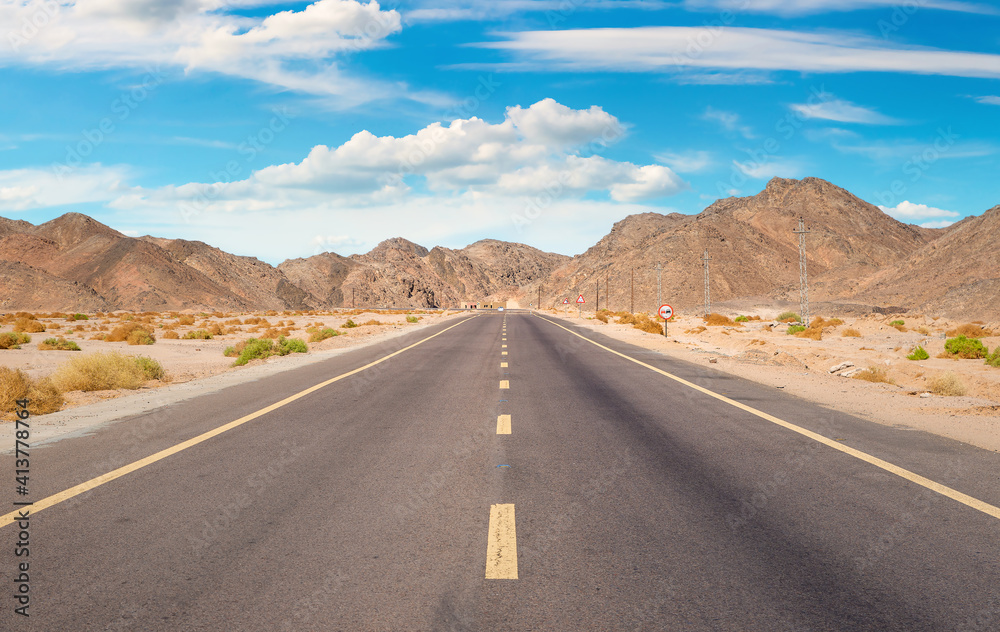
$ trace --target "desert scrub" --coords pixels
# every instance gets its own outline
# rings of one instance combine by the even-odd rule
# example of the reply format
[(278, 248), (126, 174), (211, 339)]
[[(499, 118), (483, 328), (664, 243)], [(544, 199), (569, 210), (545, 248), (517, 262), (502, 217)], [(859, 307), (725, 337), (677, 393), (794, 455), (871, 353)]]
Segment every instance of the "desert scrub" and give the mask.
[(856, 373), (851, 376), (852, 378), (875, 383), (880, 383), (895, 384), (895, 382), (889, 377), (887, 368), (880, 366), (870, 366), (870, 367)]
[(305, 341), (297, 338), (292, 338), (280, 337), (276, 346), (277, 347), (278, 355), (286, 355), (290, 353), (308, 353), (308, 347)]
[(998, 345), (990, 355), (986, 356), (985, 360), (985, 364), (993, 367), (1000, 368), (1000, 345)]
[(165, 339), (178, 339), (180, 338), (179, 334), (175, 331), (171, 330), (164, 332), (163, 337)]
[(777, 321), (786, 323), (791, 322), (795, 322), (802, 323), (802, 318), (797, 313), (788, 311), (781, 314), (776, 318)]
[(153, 380), (168, 381), (166, 373), (164, 369), (160, 363), (154, 359), (144, 356), (137, 356), (133, 359), (145, 375), (148, 380)]
[(802, 325), (790, 325), (787, 329), (786, 334), (793, 335), (806, 331), (806, 327)]
[(310, 336), (309, 342), (319, 342), (326, 339), (337, 336), (341, 334), (332, 328), (328, 327), (316, 330)]
[(212, 335), (208, 331), (201, 329), (197, 330), (191, 331), (184, 335), (183, 339), (207, 340), (212, 338)]
[(269, 339), (263, 339), (251, 338), (231, 348), (238, 354), (237, 359), (232, 366), (241, 366), (245, 365), (252, 360), (267, 358), (274, 354), (274, 341)]
[(76, 357), (61, 365), (53, 376), (53, 383), (62, 391), (91, 391), (121, 389), (137, 389), (150, 379), (149, 367), (151, 362), (156, 362), (146, 358), (141, 360), (132, 356), (127, 356), (117, 352), (94, 353)]
[(12, 333), (4, 333), (0, 334), (0, 349), (20, 349), (20, 345), (31, 343), (31, 337), (27, 334), (16, 332)]
[(80, 313), (76, 313), (66, 317), (66, 321), (70, 321), (89, 320), (89, 316), (85, 314)]
[(803, 329), (794, 333), (796, 337), (812, 339), (818, 341), (822, 340), (823, 327), (818, 327), (802, 328), (802, 326), (798, 327)]
[(178, 318), (178, 325), (187, 326), (192, 326), (195, 324), (195, 320), (193, 316), (189, 315), (180, 315)]
[(978, 323), (968, 323), (946, 332), (947, 337), (983, 338), (991, 335), (992, 331), (985, 329)]
[(743, 315), (739, 315), (733, 320), (736, 322), (747, 322), (750, 320), (747, 316)]
[(16, 400), (29, 399), (28, 411), (34, 415), (40, 415), (60, 410), (65, 402), (62, 394), (49, 378), (35, 380), (21, 370), (4, 367), (0, 367), (0, 412), (5, 415), (16, 411)]
[(49, 338), (38, 344), (38, 350), (76, 351), (80, 351), (80, 347), (75, 342), (69, 341), (63, 338)]
[(890, 326), (895, 328), (901, 332), (906, 332), (907, 330), (905, 326), (905, 320), (894, 320), (889, 323)]
[(608, 310), (600, 310), (595, 314), (595, 318), (603, 323), (607, 324), (609, 319), (608, 318), (608, 314), (609, 314)]
[(380, 321), (372, 319), (365, 322), (359, 324), (358, 326), (381, 326), (388, 325), (391, 323), (384, 323)]
[(358, 325), (351, 319), (349, 319), (340, 327), (345, 329), (358, 327)]
[(966, 386), (957, 375), (950, 371), (929, 379), (927, 383), (929, 390), (937, 395), (946, 396), (964, 396), (967, 392)]
[(39, 333), (43, 332), (47, 329), (44, 324), (36, 320), (22, 317), (17, 319), (14, 324), (13, 329), (14, 333)]
[(959, 336), (945, 341), (945, 352), (948, 357), (954, 357), (968, 359), (974, 359), (985, 358), (987, 355), (987, 350), (980, 340), (976, 339), (970, 339), (964, 336)]
[(662, 334), (663, 330), (661, 325), (645, 313), (636, 314), (634, 328), (647, 333)]
[(416, 316), (408, 315), (405, 320), (409, 323), (416, 323), (422, 318)]
[(717, 313), (711, 313), (703, 317), (703, 319), (708, 326), (734, 326), (738, 324), (728, 317)]
[(149, 345), (154, 344), (155, 338), (151, 332), (151, 327), (148, 328), (141, 323), (137, 322), (128, 322), (114, 328), (104, 339), (107, 342), (120, 342), (125, 341), (130, 345)]
[(906, 356), (907, 360), (916, 361), (926, 360), (930, 357), (928, 353), (922, 346), (918, 345), (913, 350), (910, 354)]
[(858, 338), (862, 337), (861, 333), (857, 330), (852, 328), (847, 328), (841, 333), (842, 337), (853, 337)]

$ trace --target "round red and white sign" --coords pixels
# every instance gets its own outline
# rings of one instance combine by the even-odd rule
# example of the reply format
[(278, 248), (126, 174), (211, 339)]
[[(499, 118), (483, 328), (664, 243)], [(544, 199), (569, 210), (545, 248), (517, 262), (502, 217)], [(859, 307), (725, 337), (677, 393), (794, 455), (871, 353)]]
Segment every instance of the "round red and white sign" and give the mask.
[(664, 304), (659, 307), (658, 313), (659, 317), (665, 320), (670, 320), (673, 315), (673, 310), (670, 305)]

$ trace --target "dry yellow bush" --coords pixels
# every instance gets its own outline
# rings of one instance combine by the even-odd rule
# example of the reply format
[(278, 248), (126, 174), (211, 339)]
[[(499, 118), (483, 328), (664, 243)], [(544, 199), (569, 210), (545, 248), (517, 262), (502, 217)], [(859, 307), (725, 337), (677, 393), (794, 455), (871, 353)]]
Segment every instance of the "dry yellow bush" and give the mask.
[(854, 337), (858, 338), (862, 337), (860, 332), (855, 329), (851, 328), (846, 328), (842, 333), (842, 337)]
[(38, 333), (46, 331), (46, 326), (37, 320), (21, 317), (16, 320), (13, 327), (13, 332), (24, 333)]
[(137, 389), (147, 381), (147, 376), (134, 357), (124, 355), (116, 352), (94, 353), (76, 357), (61, 365), (52, 377), (53, 383), (63, 391), (90, 391), (120, 389)]
[(171, 330), (165, 332), (163, 335), (164, 340), (165, 339), (178, 339), (180, 338), (179, 334), (175, 331)]
[(967, 338), (981, 338), (989, 336), (992, 334), (992, 330), (984, 329), (981, 325), (974, 323), (968, 323), (946, 332), (946, 334), (949, 338), (961, 336), (965, 336)]
[(742, 326), (728, 317), (717, 313), (711, 313), (706, 316), (702, 317), (708, 326)]
[(887, 368), (880, 366), (872, 366), (867, 369), (861, 371), (851, 376), (852, 378), (875, 383), (882, 383), (895, 384), (895, 382), (889, 377)]
[(641, 313), (636, 315), (634, 327), (635, 328), (648, 333), (653, 333), (662, 334), (662, 326), (651, 318), (647, 313)]
[(128, 322), (114, 328), (104, 339), (107, 342), (119, 342), (126, 341), (131, 345), (143, 345), (152, 344), (156, 341), (150, 330), (145, 327), (142, 323), (136, 322)]
[(34, 415), (44, 414), (60, 410), (65, 402), (62, 394), (49, 378), (33, 379), (21, 370), (4, 367), (0, 367), (0, 413), (8, 414), (18, 410), (16, 401), (25, 398), (29, 399), (28, 412)]
[(966, 386), (957, 375), (950, 371), (928, 379), (927, 384), (930, 391), (938, 395), (947, 396), (964, 396), (967, 392)]
[(190, 326), (194, 325), (195, 321), (194, 317), (190, 315), (180, 315), (178, 318), (178, 324), (184, 326)]
[(822, 334), (823, 330), (822, 326), (820, 327), (811, 327), (802, 331), (797, 332), (792, 335), (796, 336), (796, 337), (812, 339), (818, 341), (822, 339)]

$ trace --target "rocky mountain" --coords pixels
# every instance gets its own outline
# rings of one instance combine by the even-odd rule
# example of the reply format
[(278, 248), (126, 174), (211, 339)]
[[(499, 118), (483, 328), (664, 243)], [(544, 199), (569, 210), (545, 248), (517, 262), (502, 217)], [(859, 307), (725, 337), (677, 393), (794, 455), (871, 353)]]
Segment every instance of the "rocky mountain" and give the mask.
[(797, 297), (799, 273), (798, 235), (794, 233), (801, 216), (807, 228), (807, 258), (813, 298), (821, 301), (851, 297), (857, 290), (859, 281), (895, 264), (928, 243), (934, 233), (898, 221), (839, 187), (817, 178), (793, 180), (775, 178), (757, 196), (721, 199), (696, 216), (643, 214), (631, 216), (617, 223), (609, 234), (590, 249), (555, 271), (542, 290), (543, 307), (583, 293), (590, 304), (600, 281), (602, 303), (614, 309), (629, 309), (634, 291), (636, 310), (655, 310), (657, 277), (656, 264), (661, 264), (661, 297), (677, 308), (703, 305), (704, 293), (703, 253), (707, 250), (710, 258), (710, 285), (713, 302), (743, 297)]
[(424, 247), (402, 238), (387, 239), (367, 253), (345, 257), (330, 252), (286, 261), (275, 267), (251, 257), (235, 256), (201, 242), (150, 237), (131, 238), (84, 215), (71, 213), (37, 226), (0, 217), (0, 309), (15, 310), (309, 309), (347, 306), (390, 307), (445, 307), (469, 300), (513, 301), (551, 306), (584, 294), (587, 308), (654, 310), (657, 305), (657, 263), (660, 269), (661, 300), (681, 309), (702, 306), (704, 291), (703, 252), (709, 251), (713, 303), (739, 298), (798, 299), (799, 260), (797, 226), (800, 217), (805, 221), (811, 297), (814, 301), (852, 302), (876, 306), (897, 305), (932, 313), (994, 315), (1000, 310), (1000, 252), (994, 244), (1000, 231), (1000, 206), (945, 229), (931, 230), (903, 224), (845, 190), (815, 177), (796, 180), (775, 178), (757, 195), (719, 200), (697, 215), (643, 213), (625, 218), (591, 248), (573, 258), (520, 244), (485, 239), (460, 249)]
[(1000, 248), (996, 245), (1000, 231), (1000, 206), (996, 206), (981, 215), (969, 217), (950, 227), (945, 234), (914, 252), (897, 266), (882, 271), (863, 283), (858, 293), (859, 299), (908, 306), (914, 309), (947, 315), (952, 314), (975, 318), (995, 318), (1000, 311)]

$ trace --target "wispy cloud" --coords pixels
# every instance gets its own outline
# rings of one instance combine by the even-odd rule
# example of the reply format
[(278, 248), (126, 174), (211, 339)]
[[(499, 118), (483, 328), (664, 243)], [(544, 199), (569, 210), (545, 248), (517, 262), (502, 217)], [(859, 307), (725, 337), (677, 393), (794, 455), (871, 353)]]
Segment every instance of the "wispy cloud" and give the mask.
[(713, 161), (711, 155), (708, 151), (700, 150), (694, 150), (679, 153), (669, 152), (660, 153), (655, 156), (658, 162), (665, 164), (678, 173), (695, 173), (704, 171), (713, 165)]
[[(660, 72), (683, 73), (698, 68), (729, 72), (736, 70), (790, 71), (813, 73), (885, 72), (987, 78), (1000, 78), (1000, 55), (946, 50), (923, 47), (893, 47), (880, 40), (842, 32), (812, 32), (734, 27), (723, 29), (704, 27), (637, 27), (504, 33), (505, 41), (480, 43), (476, 46), (510, 51), (517, 59), (508, 67), (521, 70), (577, 71)], [(690, 54), (691, 47), (701, 41), (708, 42), (694, 55)]]
[[(755, 0), (751, 2), (744, 0), (685, 0), (684, 6), (690, 10), (707, 11), (723, 11), (723, 10), (784, 15), (801, 15), (834, 12), (843, 12), (870, 9), (891, 9), (901, 5), (900, 0)], [(921, 0), (913, 4), (918, 8), (980, 14), (997, 14), (997, 9), (983, 3), (952, 0)]]
[(833, 94), (823, 93), (821, 100), (814, 103), (793, 104), (788, 107), (804, 118), (829, 120), (838, 122), (877, 125), (898, 125), (904, 123), (899, 120), (882, 114), (872, 109), (856, 105), (848, 101), (835, 98)]
[(727, 131), (737, 133), (747, 139), (754, 138), (755, 135), (751, 127), (742, 124), (739, 115), (735, 113), (716, 109), (710, 106), (708, 106), (702, 116), (702, 119), (715, 122), (722, 126)]
[(1000, 105), (1000, 96), (989, 95), (987, 96), (980, 96), (974, 98), (978, 103), (992, 105)]

